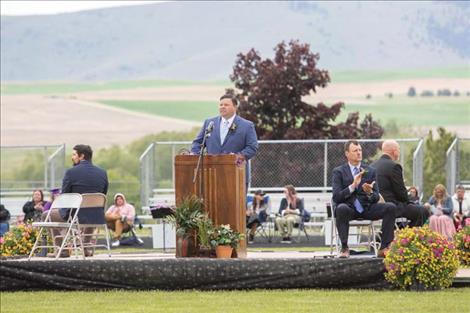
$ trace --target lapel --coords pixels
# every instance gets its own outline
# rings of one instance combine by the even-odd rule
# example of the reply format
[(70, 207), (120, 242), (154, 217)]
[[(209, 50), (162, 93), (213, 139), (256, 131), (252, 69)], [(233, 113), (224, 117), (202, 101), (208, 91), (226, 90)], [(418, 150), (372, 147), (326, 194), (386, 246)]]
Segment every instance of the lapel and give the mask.
[(220, 135), (220, 126), (221, 118), (220, 116), (216, 118), (215, 117), (214, 124), (215, 122), (214, 129), (211, 136), (215, 136), (213, 137), (218, 146), (221, 146), (220, 140), (221, 142)]
[(346, 179), (345, 182), (348, 187), (351, 183), (352, 183), (354, 178), (353, 177), (348, 163), (346, 163), (343, 167), (343, 174)]
[[(235, 131), (231, 131), (230, 128), (231, 128), (233, 124), (238, 125), (238, 115), (236, 115), (231, 125), (230, 126), (229, 130), (225, 138), (223, 144), (222, 142), (222, 147), (226, 144), (229, 138), (236, 130)], [(220, 130), (219, 132), (219, 143), (220, 141)], [(218, 119), (221, 120), (221, 119), (222, 118)], [(219, 123), (220, 125), (220, 120)]]

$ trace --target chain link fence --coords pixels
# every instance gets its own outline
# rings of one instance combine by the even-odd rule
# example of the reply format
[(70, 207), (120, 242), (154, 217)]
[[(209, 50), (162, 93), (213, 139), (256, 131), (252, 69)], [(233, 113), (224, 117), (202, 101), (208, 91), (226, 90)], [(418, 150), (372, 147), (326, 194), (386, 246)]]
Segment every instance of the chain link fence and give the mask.
[(466, 188), (470, 188), (470, 138), (456, 138), (452, 143), (448, 149), (446, 153), (446, 181), (448, 192), (451, 195), (455, 193), (455, 187), (460, 184), (464, 185)]
[(45, 190), (60, 187), (65, 170), (65, 145), (42, 145), (40, 146), (3, 146), (0, 148), (1, 154), (1, 189), (2, 193), (13, 191), (17, 192), (24, 191), (31, 191), (38, 188)]
[[(282, 190), (283, 186), (290, 184), (294, 185), (300, 191), (327, 191), (331, 189), (331, 178), (332, 170), (346, 161), (344, 153), (344, 143), (348, 140), (277, 140), (273, 141), (259, 141), (259, 148), (257, 154), (251, 161), (251, 190), (260, 188), (269, 191)], [(141, 202), (144, 206), (155, 192), (173, 192), (174, 184), (174, 169), (173, 162), (174, 156), (178, 154), (181, 149), (190, 149), (191, 142), (153, 142), (142, 155), (140, 159), (141, 171), (140, 177), (141, 183)], [(401, 155), (400, 162), (404, 168), (405, 184), (410, 185), (417, 185), (422, 191), (423, 179), (423, 139), (398, 139), (401, 149)], [(358, 140), (361, 144), (363, 151), (363, 158), (366, 163), (371, 163), (381, 155), (380, 148), (382, 140)]]

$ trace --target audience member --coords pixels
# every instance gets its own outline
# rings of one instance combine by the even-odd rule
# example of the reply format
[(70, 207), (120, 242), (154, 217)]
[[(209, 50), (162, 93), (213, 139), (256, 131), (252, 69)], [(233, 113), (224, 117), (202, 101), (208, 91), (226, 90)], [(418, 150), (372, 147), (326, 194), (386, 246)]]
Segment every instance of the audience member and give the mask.
[(246, 213), (246, 227), (250, 230), (249, 237), (249, 242), (253, 242), (257, 227), (262, 223), (266, 221), (267, 215), (268, 204), (265, 200), (265, 193), (261, 190), (257, 190), (254, 194), (252, 202), (248, 203)]
[(412, 186), (408, 189), (408, 198), (410, 202), (416, 205), (421, 205), (420, 197), (419, 196), (419, 192), (417, 188), (418, 187)]
[(430, 210), (432, 214), (429, 220), (429, 226), (431, 230), (438, 232), (443, 235), (449, 239), (451, 239), (456, 232), (453, 222), (453, 205), (451, 197), (447, 193), (447, 191), (443, 184), (439, 184), (434, 187), (433, 194), (425, 205), (426, 208)]
[(282, 237), (282, 243), (290, 243), (293, 229), (295, 224), (301, 222), (301, 218), (303, 214), (304, 210), (304, 206), (303, 199), (298, 199), (296, 191), (293, 185), (286, 185), (284, 188), (284, 193), (285, 197), (281, 201), (279, 211), (279, 216), (277, 216), (275, 220), (276, 226)]
[[(108, 180), (106, 171), (92, 164), (92, 158), (93, 152), (90, 146), (81, 144), (73, 147), (71, 160), (72, 158), (73, 167), (67, 170), (64, 176), (62, 184), (62, 193), (77, 193), (81, 194), (88, 193), (101, 193), (106, 194), (108, 189)], [(50, 215), (51, 221), (56, 222), (63, 222), (67, 221), (70, 215), (74, 213), (68, 208), (63, 208), (59, 209), (52, 209)], [(83, 234), (83, 239), (84, 243), (90, 243), (91, 237), (95, 229), (89, 227), (84, 229)], [(83, 216), (83, 222), (92, 224), (96, 218), (104, 218), (103, 215), (90, 217), (88, 216)], [(59, 234), (59, 230), (53, 230), (53, 235), (56, 246), (61, 246), (62, 242), (62, 238), (56, 238)], [(85, 249), (85, 256), (92, 256), (94, 252), (90, 249)], [(69, 257), (69, 252), (63, 251), (59, 257)], [(103, 211), (87, 210), (90, 212), (101, 212)]]
[(57, 197), (60, 193), (60, 188), (55, 188), (57, 189), (51, 189), (50, 192), (50, 200), (45, 203), (43, 207), (43, 212), (47, 212), (50, 208), (53, 202)]
[(114, 241), (112, 244), (113, 247), (118, 247), (120, 244), (121, 236), (122, 234), (131, 230), (135, 216), (135, 208), (130, 204), (126, 202), (125, 196), (121, 193), (116, 193), (114, 197), (114, 204), (108, 208), (106, 212), (105, 217), (107, 224), (110, 229), (114, 231)]
[(386, 202), (390, 202), (396, 204), (396, 217), (405, 217), (409, 222), (409, 227), (422, 226), (429, 216), (428, 211), (422, 206), (417, 205), (409, 201), (408, 194), (404, 182), (402, 166), (398, 162), (400, 155), (400, 145), (394, 140), (385, 140), (382, 145), (382, 155), (378, 160), (371, 164), (371, 167), (376, 168), (377, 182), (379, 191)]
[(382, 234), (380, 250), (378, 252), (378, 257), (384, 257), (388, 250), (389, 244), (392, 242), (395, 223), (396, 207), (394, 203), (378, 203), (380, 198), (378, 188), (376, 182), (376, 172), (374, 168), (361, 164), (362, 158), (362, 149), (360, 143), (354, 140), (349, 140), (344, 147), (347, 163), (335, 168), (332, 173), (333, 202), (336, 207), (334, 211), (336, 218), (336, 223), (341, 243), (341, 251), (339, 257), (344, 258), (348, 258), (350, 254), (348, 245), (349, 227), (349, 221), (360, 218), (370, 220), (382, 220), (381, 232)]
[(461, 185), (456, 186), (456, 192), (452, 198), (453, 204), (453, 213), (454, 221), (457, 231), (466, 225), (470, 225), (470, 201), (465, 194), (465, 188)]
[(37, 189), (33, 191), (32, 200), (25, 203), (23, 207), (23, 212), (25, 213), (24, 220), (25, 223), (29, 223), (39, 221), (41, 220), (41, 216), (43, 212), (44, 198), (42, 190), (38, 189)]
[(9, 231), (9, 227), (10, 213), (5, 207), (3, 204), (0, 204), (0, 237), (2, 237), (5, 233)]

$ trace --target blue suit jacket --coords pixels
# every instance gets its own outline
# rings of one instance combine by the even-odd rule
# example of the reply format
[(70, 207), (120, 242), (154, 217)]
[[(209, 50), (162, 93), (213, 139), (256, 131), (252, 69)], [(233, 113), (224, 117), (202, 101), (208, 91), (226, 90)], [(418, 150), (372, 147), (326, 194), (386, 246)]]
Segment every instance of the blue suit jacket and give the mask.
[(220, 154), (239, 153), (245, 156), (246, 160), (251, 159), (256, 153), (258, 146), (256, 131), (253, 123), (236, 115), (232, 125), (223, 143), (221, 143), (220, 134), (220, 128), (221, 118), (220, 116), (208, 119), (204, 123), (199, 133), (192, 143), (191, 152), (196, 154), (200, 153), (202, 143), (205, 131), (209, 123), (212, 121), (214, 122), (214, 128), (211, 134), (206, 140), (206, 145), (208, 154)]
[[(64, 176), (62, 184), (62, 193), (77, 193), (81, 194), (86, 193), (101, 193), (106, 194), (108, 190), (108, 178), (105, 170), (93, 165), (90, 161), (82, 160), (80, 163), (67, 170)], [(104, 222), (104, 210), (100, 208), (96, 210), (87, 210), (87, 213), (79, 212), (79, 219), (80, 223), (91, 223), (95, 222), (100, 223)], [(69, 210), (61, 210), (60, 213), (65, 220), (68, 218)]]
[(365, 210), (366, 210), (373, 204), (377, 203), (380, 199), (377, 181), (374, 185), (372, 195), (367, 195), (362, 189), (362, 185), (365, 183), (370, 183), (376, 180), (376, 172), (374, 168), (361, 164), (361, 168), (365, 168), (366, 172), (362, 177), (359, 187), (351, 193), (348, 186), (351, 185), (353, 181), (353, 177), (348, 164), (348, 163), (335, 168), (332, 173), (332, 178), (333, 200), (336, 205), (343, 203), (345, 203), (354, 208), (354, 202), (357, 198)]

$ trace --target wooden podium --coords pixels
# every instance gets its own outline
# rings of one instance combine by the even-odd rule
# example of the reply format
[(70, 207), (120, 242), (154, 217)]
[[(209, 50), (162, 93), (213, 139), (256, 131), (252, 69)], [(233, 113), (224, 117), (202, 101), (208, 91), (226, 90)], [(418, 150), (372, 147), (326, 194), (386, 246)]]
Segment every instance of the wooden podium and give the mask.
[[(245, 162), (240, 167), (236, 165), (236, 155), (205, 155), (203, 162), (203, 192), (204, 206), (206, 210), (216, 226), (223, 224), (230, 224), (232, 228), (238, 231), (242, 234), (245, 234), (246, 224), (246, 203)], [(200, 194), (200, 189), (201, 167), (194, 184), (193, 179), (196, 169), (199, 155), (177, 155), (174, 160), (175, 172), (175, 195), (176, 205), (180, 204), (183, 198), (193, 194), (197, 196)], [(246, 239), (240, 241), (239, 247), (236, 252), (237, 256), (242, 258), (246, 258)]]

